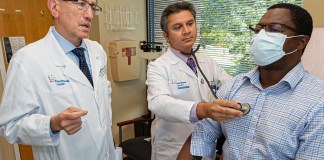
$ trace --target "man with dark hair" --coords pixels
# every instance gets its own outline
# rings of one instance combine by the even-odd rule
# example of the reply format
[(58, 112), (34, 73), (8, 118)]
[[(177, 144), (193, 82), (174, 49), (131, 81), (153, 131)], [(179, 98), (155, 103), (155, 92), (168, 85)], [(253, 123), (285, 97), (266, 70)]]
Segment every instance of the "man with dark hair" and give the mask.
[(178, 2), (180, 3), (175, 3), (168, 6), (163, 12), (161, 17), (160, 26), (163, 32), (169, 33), (168, 30), (167, 24), (168, 24), (169, 15), (173, 14), (174, 13), (180, 13), (178, 12), (186, 10), (190, 12), (194, 20), (196, 20), (196, 12), (193, 4), (192, 4), (188, 2)]
[[(196, 40), (197, 35), (196, 22), (196, 14), (193, 4), (186, 2), (179, 2), (169, 5), (164, 11), (161, 18), (161, 27), (163, 31), (163, 35), (169, 44), (169, 47), (166, 53), (155, 61), (148, 65), (147, 79), (148, 93), (148, 107), (156, 116), (152, 126), (152, 160), (171, 160), (176, 158), (180, 150), (186, 139), (192, 132), (196, 126), (196, 122), (204, 118), (210, 118), (219, 121), (243, 116), (241, 112), (234, 109), (240, 107), (235, 101), (223, 100), (218, 99), (213, 101), (214, 97), (207, 83), (211, 83), (216, 88), (231, 78), (215, 61), (203, 54), (196, 54), (198, 62), (192, 56), (192, 48)], [(208, 81), (203, 78), (202, 74), (196, 67), (198, 64), (206, 76)]]
[(312, 30), (312, 19), (309, 13), (304, 9), (298, 6), (291, 4), (283, 3), (271, 6), (263, 16), (254, 29), (256, 34), (251, 41), (250, 48), (252, 58), (257, 66), (249, 72), (238, 76), (221, 87), (218, 93), (218, 97), (235, 101), (248, 102), (251, 106), (251, 110), (248, 115), (240, 118), (224, 122), (219, 122), (209, 119), (205, 119), (197, 124), (197, 128), (187, 140), (180, 153), (178, 159), (184, 160), (189, 159), (199, 159), (202, 157), (213, 157), (215, 146), (215, 140), (223, 133), (226, 138), (223, 148), (224, 159), (301, 159), (324, 160), (324, 138), (323, 134), (324, 128), (324, 82), (318, 78), (305, 71), (301, 59), (304, 50), (309, 41)]

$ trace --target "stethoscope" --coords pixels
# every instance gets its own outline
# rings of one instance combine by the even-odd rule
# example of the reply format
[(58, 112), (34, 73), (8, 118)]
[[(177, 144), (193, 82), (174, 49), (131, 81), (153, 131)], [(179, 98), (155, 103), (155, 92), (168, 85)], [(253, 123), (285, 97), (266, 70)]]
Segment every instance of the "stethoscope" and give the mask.
[[(191, 52), (191, 56), (192, 54), (196, 62), (198, 68), (200, 72), (207, 84), (215, 99), (219, 99), (218, 98), (216, 94), (217, 93), (213, 91), (214, 87), (215, 86), (210, 85), (210, 84), (204, 73), (202, 71), (200, 67), (196, 57), (195, 54), (199, 49), (200, 48), (200, 44), (198, 44), (197, 48), (193, 51)], [(249, 103), (237, 103), (240, 105), (240, 109), (236, 109), (242, 111), (244, 116), (245, 115), (248, 114), (250, 110), (250, 107)], [(188, 55), (190, 54), (186, 53), (180, 52), (183, 54)]]

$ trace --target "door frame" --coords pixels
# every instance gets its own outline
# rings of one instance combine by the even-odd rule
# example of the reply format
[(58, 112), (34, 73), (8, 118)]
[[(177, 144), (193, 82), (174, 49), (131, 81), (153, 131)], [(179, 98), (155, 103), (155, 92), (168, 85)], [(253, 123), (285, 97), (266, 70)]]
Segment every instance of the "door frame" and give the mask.
[(2, 50), (2, 44), (3, 44), (2, 40), (0, 40), (1, 44), (0, 45), (0, 68), (1, 76), (3, 84), (3, 88), (5, 86), (4, 83), (5, 85), (6, 70), (5, 65), (4, 58)]

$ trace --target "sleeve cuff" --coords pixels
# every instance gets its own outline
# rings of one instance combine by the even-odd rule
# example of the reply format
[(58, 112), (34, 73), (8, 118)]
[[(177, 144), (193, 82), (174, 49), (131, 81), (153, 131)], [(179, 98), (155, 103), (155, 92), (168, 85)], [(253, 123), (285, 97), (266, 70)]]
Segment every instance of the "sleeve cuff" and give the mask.
[(48, 126), (49, 135), (50, 135), (51, 142), (54, 146), (58, 145), (60, 137), (60, 131), (54, 132), (51, 131), (50, 126), (50, 117), (49, 115), (49, 119), (45, 121), (45, 123), (49, 123), (45, 125)]
[(189, 119), (191, 123), (195, 123), (199, 121), (198, 116), (197, 118), (196, 110), (198, 103), (197, 101), (194, 105), (193, 103), (192, 109), (191, 107), (190, 115)]

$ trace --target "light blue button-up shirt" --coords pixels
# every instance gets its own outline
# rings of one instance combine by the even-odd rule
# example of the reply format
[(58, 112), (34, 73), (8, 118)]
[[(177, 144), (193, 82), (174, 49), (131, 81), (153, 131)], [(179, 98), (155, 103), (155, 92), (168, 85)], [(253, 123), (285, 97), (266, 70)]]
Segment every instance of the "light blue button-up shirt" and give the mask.
[(219, 123), (210, 119), (206, 119), (200, 122), (197, 127), (192, 136), (191, 147), (191, 155), (212, 157), (216, 147), (215, 141), (223, 132), (226, 138), (223, 148), (224, 158), (237, 160), (244, 159), (249, 160), (258, 159), (278, 159), (282, 160), (289, 159), (301, 159), (324, 160), (324, 82), (307, 73), (301, 62), (295, 67), (278, 83), (265, 89), (262, 89), (259, 77), (258, 67), (247, 73), (238, 76), (228, 83), (222, 86), (218, 93), (218, 97), (226, 99), (249, 103), (251, 107), (250, 113), (241, 118)]
[[(63, 50), (72, 61), (79, 67), (79, 60), (77, 56), (71, 51), (77, 47), (72, 43), (63, 37), (56, 31), (55, 27), (54, 26), (52, 32), (55, 38), (56, 39)], [(90, 72), (90, 74), (92, 74), (91, 65), (89, 55), (86, 44), (85, 44), (83, 40), (81, 44), (79, 47), (84, 48), (84, 52), (86, 61)]]

